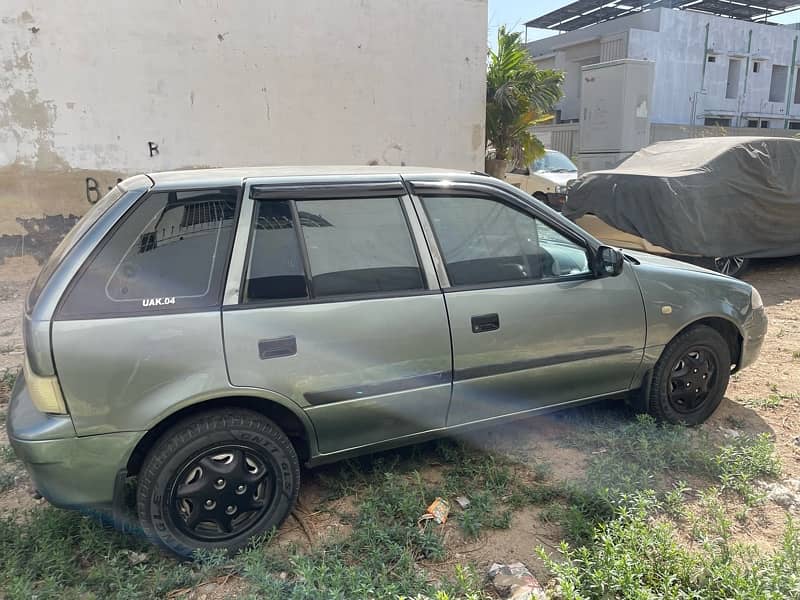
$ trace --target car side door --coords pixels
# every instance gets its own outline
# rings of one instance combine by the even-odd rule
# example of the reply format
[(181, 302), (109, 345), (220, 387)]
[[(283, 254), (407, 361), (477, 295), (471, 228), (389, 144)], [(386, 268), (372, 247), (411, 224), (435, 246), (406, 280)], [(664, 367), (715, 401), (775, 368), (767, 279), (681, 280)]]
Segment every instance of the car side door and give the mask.
[(598, 277), (592, 270), (593, 249), (557, 218), (506, 191), (487, 185), (419, 181), (414, 184), (414, 200), (433, 246), (450, 322), (453, 348), (454, 382), (448, 427), (627, 391), (642, 358), (645, 339), (645, 320), (642, 296), (633, 269), (625, 269), (616, 277)]
[(326, 180), (310, 178), (283, 184), (268, 179), (247, 181), (223, 311), (224, 343), (230, 381), (235, 386), (268, 390), (289, 399), (306, 411), (316, 430), (319, 452), (328, 454), (444, 428), (449, 403), (452, 379), (449, 329), (443, 297), (412, 206), (400, 178)]

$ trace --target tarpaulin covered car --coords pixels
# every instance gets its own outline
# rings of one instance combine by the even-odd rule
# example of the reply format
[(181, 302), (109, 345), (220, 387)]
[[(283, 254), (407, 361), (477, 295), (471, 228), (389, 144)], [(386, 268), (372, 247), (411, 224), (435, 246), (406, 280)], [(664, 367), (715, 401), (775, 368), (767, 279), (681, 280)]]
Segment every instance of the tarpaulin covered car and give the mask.
[(749, 258), (800, 255), (800, 140), (786, 137), (711, 137), (659, 142), (635, 153), (615, 169), (587, 173), (570, 186), (564, 214), (604, 241), (627, 247), (682, 256), (711, 257), (718, 270), (732, 274), (740, 273)]

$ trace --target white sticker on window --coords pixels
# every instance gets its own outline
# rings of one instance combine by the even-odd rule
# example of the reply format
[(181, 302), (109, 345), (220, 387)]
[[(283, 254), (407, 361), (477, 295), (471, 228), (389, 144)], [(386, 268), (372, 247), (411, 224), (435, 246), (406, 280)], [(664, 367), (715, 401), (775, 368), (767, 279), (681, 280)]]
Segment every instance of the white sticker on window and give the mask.
[(143, 307), (149, 307), (164, 306), (172, 304), (175, 304), (175, 297), (164, 297), (162, 298), (147, 298), (142, 300)]

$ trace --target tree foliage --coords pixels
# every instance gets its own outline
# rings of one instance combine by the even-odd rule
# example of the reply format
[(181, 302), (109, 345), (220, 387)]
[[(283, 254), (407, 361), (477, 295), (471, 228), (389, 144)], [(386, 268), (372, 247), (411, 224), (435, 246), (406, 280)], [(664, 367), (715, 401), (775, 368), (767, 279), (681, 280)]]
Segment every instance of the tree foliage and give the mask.
[(527, 164), (542, 154), (544, 149), (541, 143), (530, 131), (530, 127), (550, 112), (562, 96), (563, 72), (538, 68), (521, 42), (521, 33), (507, 31), (504, 25), (498, 29), (496, 52), (490, 49), (488, 55), (486, 117), (487, 147), (490, 143), (494, 147), (496, 159), (506, 160), (513, 155), (518, 156)]

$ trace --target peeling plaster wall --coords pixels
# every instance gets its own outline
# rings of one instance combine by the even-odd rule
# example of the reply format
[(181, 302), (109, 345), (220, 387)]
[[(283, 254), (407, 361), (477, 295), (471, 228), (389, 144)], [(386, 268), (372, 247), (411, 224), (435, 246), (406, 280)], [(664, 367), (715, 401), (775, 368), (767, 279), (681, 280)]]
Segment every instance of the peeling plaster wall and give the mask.
[[(62, 235), (95, 198), (127, 174), (189, 167), (285, 164), (412, 164), (468, 169), (483, 167), (487, 0), (241, 0), (231, 3), (214, 0), (107, 0), (103, 2), (6, 0), (0, 3), (0, 261), (23, 249), (25, 237), (38, 227)], [(48, 255), (47, 244), (35, 257)]]

